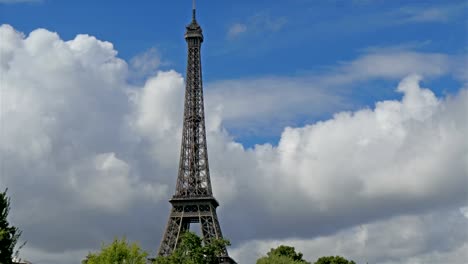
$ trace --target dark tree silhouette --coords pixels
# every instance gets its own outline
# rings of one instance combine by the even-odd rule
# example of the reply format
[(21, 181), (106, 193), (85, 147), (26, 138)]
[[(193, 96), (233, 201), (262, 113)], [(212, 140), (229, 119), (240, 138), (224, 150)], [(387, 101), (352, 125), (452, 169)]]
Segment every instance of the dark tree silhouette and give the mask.
[(18, 251), (15, 252), (15, 247), (21, 234), (21, 231), (17, 227), (11, 226), (7, 219), (9, 214), (10, 206), (10, 199), (7, 195), (7, 190), (3, 191), (5, 192), (0, 193), (0, 263), (5, 264), (11, 264), (13, 257), (18, 256)]

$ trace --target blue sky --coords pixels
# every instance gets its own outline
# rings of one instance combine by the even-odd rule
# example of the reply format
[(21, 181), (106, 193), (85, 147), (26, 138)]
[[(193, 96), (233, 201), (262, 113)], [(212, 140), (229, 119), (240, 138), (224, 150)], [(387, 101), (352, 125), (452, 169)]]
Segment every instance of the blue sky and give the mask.
[[(352, 1), (289, 1), (287, 5), (279, 1), (237, 1), (233, 5), (199, 1), (198, 6), (200, 19), (207, 38), (204, 47), (205, 63), (208, 68), (207, 81), (220, 79), (273, 74), (290, 75), (321, 69), (337, 62), (350, 60), (369, 47), (397, 46), (402, 44), (415, 45), (421, 51), (435, 51), (453, 54), (463, 54), (466, 48), (464, 14), (466, 7), (463, 1), (445, 1), (442, 7), (440, 1), (420, 1), (410, 4), (406, 1)], [(150, 48), (157, 47), (175, 69), (183, 72), (185, 60), (185, 43), (182, 37), (184, 26), (190, 18), (190, 5), (181, 1), (143, 1), (131, 7), (124, 1), (46, 1), (32, 3), (3, 5), (1, 20), (16, 26), (19, 31), (28, 32), (40, 26), (57, 32), (65, 39), (73, 38), (76, 34), (85, 33), (113, 43), (122, 58), (129, 59)], [(235, 24), (242, 24), (248, 27), (247, 31), (229, 39), (228, 32)]]
[[(204, 50), (205, 58), (210, 73), (207, 80), (267, 74), (298, 74), (332, 65), (339, 61), (351, 60), (365, 48), (409, 44), (420, 45), (420, 50), (459, 54), (464, 53), (466, 48), (464, 37), (466, 30), (464, 19), (466, 8), (464, 1), (368, 1), (311, 1), (291, 0), (286, 4), (281, 1), (238, 1), (231, 3), (199, 1), (198, 6), (200, 19), (207, 37)], [(85, 33), (113, 43), (122, 58), (128, 59), (152, 47), (158, 47), (166, 58), (179, 70), (183, 70), (185, 59), (184, 52), (183, 27), (191, 16), (190, 1), (141, 1), (136, 5), (129, 6), (127, 1), (62, 1), (45, 0), (19, 4), (2, 4), (1, 21), (10, 23), (19, 30), (25, 32), (41, 27), (57, 32), (65, 39), (73, 38), (76, 34)], [(227, 36), (230, 28), (236, 24), (243, 24), (249, 27), (247, 31), (231, 38)], [(224, 65), (229, 65), (229, 70), (224, 70)]]
[[(200, 19), (207, 36), (204, 54), (214, 79), (263, 74), (295, 74), (320, 68), (340, 61), (352, 59), (361, 50), (368, 47), (401, 45), (401, 43), (430, 43), (421, 48), (426, 51), (439, 51), (457, 54), (465, 51), (463, 37), (466, 32), (463, 17), (466, 6), (462, 1), (445, 1), (441, 11), (431, 13), (431, 9), (436, 9), (441, 5), (440, 1), (418, 1), (414, 3), (403, 1), (293, 1), (285, 4), (281, 1), (237, 1), (231, 5), (220, 2), (199, 1), (198, 6)], [(143, 51), (156, 46), (162, 50), (178, 69), (183, 69), (185, 44), (181, 35), (185, 29), (179, 25), (185, 25), (190, 17), (190, 4), (183, 1), (142, 1), (130, 8), (127, 1), (58, 1), (47, 0), (38, 2), (2, 6), (2, 21), (9, 22), (21, 31), (28, 32), (40, 26), (58, 32), (66, 40), (80, 33), (86, 33), (114, 43), (122, 58), (128, 59)], [(255, 27), (244, 35), (240, 34), (239, 38), (228, 38), (227, 33), (232, 24), (240, 23)], [(215, 71), (225, 64), (230, 65), (229, 71)], [(255, 72), (245, 70), (246, 63), (255, 68)], [(426, 17), (420, 17), (422, 12), (427, 12)]]
[[(221, 80), (273, 76), (299, 77), (324, 74), (341, 63), (349, 62), (372, 49), (400, 49), (428, 53), (442, 53), (454, 56), (466, 56), (466, 12), (467, 6), (465, 1), (376, 1), (359, 0), (351, 1), (315, 1), (293, 0), (288, 2), (280, 1), (237, 1), (228, 4), (221, 1), (198, 1), (199, 20), (203, 27), (206, 39), (203, 49), (204, 74), (205, 88), (210, 90), (210, 83)], [(183, 37), (184, 25), (188, 23), (191, 13), (191, 1), (143, 1), (130, 5), (128, 1), (66, 1), (40, 0), (14, 4), (2, 4), (0, 22), (12, 24), (18, 31), (29, 32), (40, 27), (56, 32), (65, 40), (71, 39), (78, 34), (89, 34), (99, 39), (112, 42), (120, 57), (128, 61), (152, 49), (160, 62), (157, 69), (174, 69), (182, 74), (185, 69), (185, 43)], [(397, 98), (401, 95), (392, 92), (396, 81), (377, 79), (380, 89), (365, 88), (374, 85), (366, 82), (340, 88), (350, 98), (350, 103), (315, 115), (314, 119), (329, 118), (333, 112), (341, 110), (354, 110), (364, 106), (372, 107), (376, 100)], [(256, 142), (270, 142), (276, 145), (280, 131), (245, 133), (227, 124), (233, 135), (246, 146), (251, 146)], [(443, 93), (452, 93), (458, 90), (460, 84), (450, 76), (437, 76), (426, 81), (438, 84), (434, 92), (439, 95)], [(283, 125), (298, 126), (310, 121), (300, 117), (282, 120)], [(359, 84), (357, 91), (346, 91)]]
[[(311, 262), (321, 255), (342, 255), (362, 263), (395, 264), (464, 264), (468, 258), (468, 173), (467, 169), (468, 55), (467, 2), (462, 0), (432, 1), (349, 0), (231, 1), (198, 0), (197, 17), (205, 36), (202, 53), (208, 151), (214, 193), (221, 205), (218, 211), (224, 235), (232, 241), (230, 252), (240, 263), (252, 263), (271, 248), (283, 244), (294, 245)], [(12, 201), (11, 220), (23, 230), (23, 239), (29, 242), (22, 251), (23, 257), (37, 264), (76, 264), (90, 251), (98, 250), (101, 243), (125, 235), (153, 254), (160, 241), (170, 204), (166, 201), (173, 193), (178, 167), (186, 57), (185, 26), (191, 19), (191, 1), (118, 1), (0, 0), (0, 190), (8, 186)]]

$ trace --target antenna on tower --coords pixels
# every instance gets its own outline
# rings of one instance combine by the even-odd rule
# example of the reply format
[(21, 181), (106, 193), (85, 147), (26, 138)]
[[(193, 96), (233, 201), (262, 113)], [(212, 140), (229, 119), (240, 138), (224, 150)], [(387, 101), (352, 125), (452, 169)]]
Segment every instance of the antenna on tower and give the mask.
[(196, 19), (196, 0), (193, 0), (193, 6), (192, 8), (193, 16), (192, 18), (194, 22)]

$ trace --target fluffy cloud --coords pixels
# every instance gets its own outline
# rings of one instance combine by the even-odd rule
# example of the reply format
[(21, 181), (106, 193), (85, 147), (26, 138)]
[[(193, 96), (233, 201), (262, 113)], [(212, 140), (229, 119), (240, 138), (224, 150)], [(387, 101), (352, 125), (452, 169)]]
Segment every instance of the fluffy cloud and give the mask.
[(243, 33), (247, 31), (247, 27), (245, 24), (239, 23), (234, 23), (229, 29), (227, 34), (228, 36), (228, 38), (234, 38)]
[[(131, 190), (132, 177), (136, 179), (125, 162), (117, 158), (113, 152), (115, 146), (120, 145), (117, 138), (107, 137), (112, 133), (118, 133), (124, 130), (124, 114), (128, 107), (124, 77), (127, 73), (126, 63), (115, 57), (116, 53), (111, 43), (101, 41), (86, 35), (78, 35), (73, 41), (63, 42), (57, 34), (41, 29), (34, 31), (25, 39), (8, 26), (1, 26), (2, 39), (6, 38), (17, 44), (2, 48), (2, 86), (2, 129), (0, 149), (11, 162), (5, 165), (10, 172), (4, 175), (7, 179), (15, 179), (18, 167), (35, 168), (38, 173), (50, 174), (48, 180), (55, 178), (55, 184), (68, 186), (86, 199), (90, 199), (103, 206), (112, 208), (122, 205), (121, 201), (110, 196), (108, 202), (89, 194), (96, 193), (105, 194), (101, 190), (105, 187), (112, 191), (112, 184), (116, 184), (116, 190), (120, 190), (119, 197), (127, 201), (131, 198), (125, 194), (124, 189)], [(36, 174), (22, 176), (40, 180)]]
[[(222, 124), (228, 120), (253, 120), (244, 110), (254, 104), (251, 93), (256, 93), (265, 105), (258, 108), (259, 117), (270, 117), (279, 112), (301, 112), (317, 96), (323, 101), (332, 103), (341, 101), (319, 86), (327, 82), (317, 82), (317, 90), (302, 90), (292, 81), (275, 86), (269, 81), (250, 81), (252, 91), (238, 88), (229, 93), (220, 86), (243, 87), (232, 81), (208, 85), (207, 98), (207, 133), (213, 189), (222, 206), (219, 212), (224, 232), (237, 246), (233, 253), (249, 264), (258, 252), (246, 252), (246, 247), (265, 249), (278, 241), (304, 241), (303, 250), (313, 257), (322, 245), (343, 244), (342, 254), (363, 248), (362, 240), (373, 247), (370, 259), (383, 263), (414, 257), (416, 262), (431, 259), (446, 259), (461, 255), (467, 237), (456, 239), (451, 253), (435, 240), (448, 232), (457, 234), (439, 214), (466, 205), (468, 148), (464, 135), (468, 132), (466, 121), (468, 91), (462, 88), (457, 95), (438, 98), (428, 89), (421, 87), (419, 75), (411, 75), (400, 82), (396, 90), (403, 95), (401, 100), (381, 101), (372, 108), (334, 114), (333, 118), (301, 127), (285, 127), (278, 145), (263, 144), (247, 149), (235, 141)], [(0, 185), (9, 187), (13, 200), (12, 220), (23, 229), (28, 245), (24, 250), (24, 257), (38, 259), (51, 263), (76, 262), (79, 255), (120, 234), (141, 241), (144, 247), (155, 252), (170, 207), (166, 200), (171, 194), (175, 184), (182, 119), (184, 82), (182, 76), (174, 71), (158, 72), (141, 86), (128, 84), (128, 63), (118, 58), (112, 44), (87, 35), (78, 35), (74, 40), (64, 41), (56, 34), (43, 29), (36, 30), (25, 36), (6, 24), (0, 27), (0, 47), (1, 122), (0, 145), (1, 168)], [(415, 67), (390, 75), (396, 79), (409, 71), (426, 74), (447, 74), (448, 70), (423, 70), (421, 64), (411, 64)], [(367, 74), (361, 63), (350, 63), (347, 70), (357, 76), (386, 77), (383, 73)], [(419, 237), (419, 233), (428, 233), (433, 222), (431, 215), (435, 215), (442, 231)], [(397, 242), (405, 237), (415, 245), (405, 252)], [(289, 99), (280, 90), (290, 85), (293, 91)], [(399, 232), (397, 226), (408, 225), (408, 230)], [(358, 252), (351, 255), (363, 260), (365, 255)], [(348, 78), (347, 82), (366, 79)], [(240, 103), (247, 97), (248, 104)]]
[(332, 75), (328, 81), (337, 83), (342, 82), (348, 83), (353, 81), (366, 80), (370, 78), (401, 78), (409, 74), (413, 74), (417, 73), (426, 76), (438, 76), (443, 75), (450, 71), (451, 65), (449, 56), (444, 54), (432, 53), (425, 54), (412, 51), (392, 50), (377, 50), (377, 52), (370, 52), (357, 60), (349, 63), (345, 63), (338, 69), (336, 74)]
[(139, 135), (141, 140), (149, 141), (154, 147), (151, 152), (154, 156), (154, 160), (162, 165), (166, 164), (169, 167), (174, 166), (177, 158), (179, 148), (175, 147), (180, 140), (179, 136), (181, 133), (183, 109), (183, 105), (179, 98), (183, 98), (184, 85), (184, 81), (181, 75), (173, 71), (167, 72), (160, 72), (154, 77), (149, 79), (141, 90), (136, 90), (132, 92), (131, 97), (133, 108), (132, 115), (129, 120), (131, 126), (135, 135)]
[(273, 17), (267, 12), (260, 12), (246, 19), (245, 23), (235, 23), (230, 26), (227, 33), (227, 38), (232, 39), (239, 37), (244, 34), (250, 33), (251, 34), (264, 35), (265, 33), (274, 32), (281, 30), (285, 25), (287, 23), (287, 19), (284, 17)]
[[(432, 92), (419, 86), (419, 76), (410, 76), (399, 83), (398, 90), (404, 94), (401, 101), (379, 101), (373, 109), (366, 109), (351, 113), (347, 112), (339, 113), (332, 119), (299, 128), (285, 128), (278, 146), (260, 145), (245, 153), (255, 157), (255, 169), (241, 171), (236, 179), (240, 182), (249, 182), (240, 199), (257, 201), (258, 224), (250, 238), (291, 236), (306, 237), (398, 214), (413, 213), (465, 203), (467, 192), (467, 143), (464, 138), (467, 130), (464, 114), (467, 110), (467, 92), (463, 89), (457, 97), (438, 100)], [(296, 232), (290, 229), (291, 224), (298, 228)], [(265, 225), (259, 220), (268, 221), (271, 225)]]
[[(0, 153), (2, 164), (0, 181), (2, 186), (8, 186), (18, 209), (13, 216), (22, 228), (30, 246), (39, 250), (56, 251), (93, 247), (99, 244), (91, 241), (107, 232), (115, 232), (98, 226), (110, 220), (113, 215), (127, 211), (140, 203), (155, 204), (168, 196), (166, 183), (147, 180), (134, 166), (135, 155), (130, 154), (137, 142), (126, 119), (131, 108), (129, 92), (132, 88), (126, 84), (127, 64), (118, 58), (112, 44), (86, 35), (78, 35), (74, 40), (64, 41), (56, 34), (43, 29), (35, 30), (26, 37), (6, 24), (0, 27), (1, 49), (1, 113)], [(85, 222), (100, 223), (93, 226)], [(138, 159), (141, 164), (145, 159)]]
[(159, 67), (163, 64), (161, 60), (161, 55), (155, 47), (153, 47), (142, 53), (137, 55), (130, 60), (130, 65), (132, 70), (131, 72), (133, 76), (132, 77), (136, 79), (145, 78), (154, 74)]
[(370, 97), (376, 96), (380, 93), (391, 93), (382, 87), (367, 87), (366, 83), (373, 80), (395, 81), (416, 73), (426, 78), (431, 79), (450, 74), (462, 81), (466, 82), (464, 66), (465, 60), (440, 53), (423, 53), (414, 51), (407, 47), (381, 47), (367, 50), (355, 60), (343, 62), (325, 72), (313, 72), (306, 75), (291, 77), (268, 77), (234, 80), (223, 80), (207, 84), (206, 102), (207, 108), (220, 113), (225, 126), (235, 135), (265, 135), (270, 136), (280, 134), (284, 127), (302, 123), (304, 119), (309, 120), (330, 116), (338, 109), (356, 109), (356, 102), (351, 100), (353, 92), (364, 93)]
[[(315, 260), (321, 256), (340, 255), (360, 263), (383, 263), (387, 264), (420, 263), (434, 264), (439, 263), (461, 263), (468, 258), (466, 239), (468, 235), (468, 221), (458, 212), (454, 210), (444, 210), (440, 212), (417, 215), (410, 215), (394, 217), (389, 219), (360, 225), (328, 236), (320, 236), (313, 239), (297, 239), (293, 238), (280, 240), (256, 240), (250, 241), (233, 250), (232, 253), (240, 263), (249, 263), (263, 255), (269, 250), (282, 244), (291, 245), (303, 253), (306, 259)], [(452, 234), (449, 236), (440, 234)]]

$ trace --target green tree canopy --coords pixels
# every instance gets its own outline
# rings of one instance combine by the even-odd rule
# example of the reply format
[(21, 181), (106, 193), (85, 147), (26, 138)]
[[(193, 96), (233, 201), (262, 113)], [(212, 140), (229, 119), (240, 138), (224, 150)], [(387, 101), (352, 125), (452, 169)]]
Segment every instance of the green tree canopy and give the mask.
[(357, 264), (353, 261), (350, 261), (340, 256), (329, 256), (325, 257), (322, 257), (317, 260), (314, 264)]
[(257, 264), (271, 264), (275, 263), (282, 264), (291, 264), (300, 263), (304, 264), (309, 263), (303, 259), (303, 254), (299, 252), (296, 252), (294, 247), (284, 245), (280, 245), (280, 246), (274, 249), (272, 249), (266, 254), (268, 255), (257, 260)]
[(142, 250), (137, 243), (130, 244), (124, 237), (122, 240), (118, 239), (114, 239), (112, 243), (108, 245), (103, 244), (100, 252), (96, 253), (90, 253), (82, 263), (85, 264), (147, 264), (147, 259), (148, 253)]
[(181, 239), (180, 244), (174, 252), (170, 256), (164, 257), (159, 257), (155, 259), (155, 264), (218, 264), (218, 256), (222, 254), (225, 247), (230, 245), (229, 241), (222, 239), (215, 239), (208, 243), (203, 243), (203, 240), (194, 233), (190, 232), (187, 232), (182, 235)]
[(307, 262), (294, 260), (289, 257), (285, 256), (271, 255), (273, 256), (263, 257), (259, 259), (258, 259), (256, 263), (259, 264), (300, 264), (309, 263)]
[(5, 192), (0, 193), (0, 263), (7, 264), (12, 264), (12, 258), (18, 254), (18, 252), (14, 252), (15, 247), (21, 234), (18, 228), (10, 225), (7, 219), (9, 213), (10, 207), (10, 198), (6, 196), (7, 190), (3, 191)]

